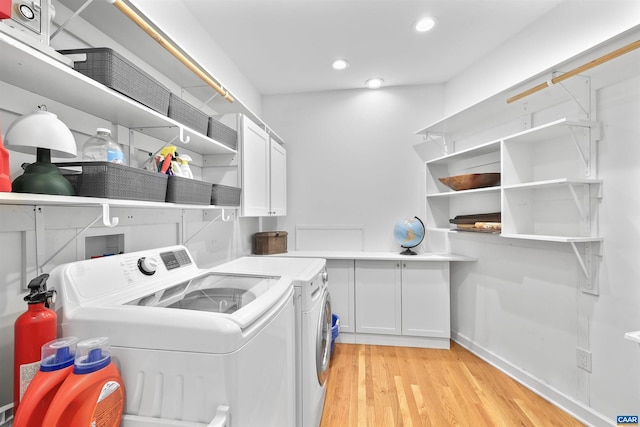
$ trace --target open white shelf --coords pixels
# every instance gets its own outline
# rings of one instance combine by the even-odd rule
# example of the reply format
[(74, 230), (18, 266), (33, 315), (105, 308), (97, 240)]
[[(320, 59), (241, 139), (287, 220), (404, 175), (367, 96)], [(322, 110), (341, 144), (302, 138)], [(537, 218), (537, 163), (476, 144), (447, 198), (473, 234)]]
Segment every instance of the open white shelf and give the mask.
[(0, 192), (0, 204), (9, 205), (23, 205), (84, 207), (108, 205), (112, 207), (155, 208), (171, 209), (194, 210), (239, 209), (235, 206), (202, 205), (196, 204), (181, 204), (166, 202), (161, 202), (115, 199), (100, 198), (94, 197), (66, 196), (24, 193), (4, 193)]
[(629, 332), (625, 333), (625, 337), (628, 341), (629, 340), (639, 343), (637, 344), (640, 344), (640, 331), (636, 331), (632, 332)]
[(495, 186), (489, 187), (475, 189), (455, 191), (451, 191), (447, 192), (439, 193), (428, 194), (427, 197), (432, 198), (446, 198), (463, 196), (467, 195), (472, 194), (493, 193), (500, 192), (501, 188), (500, 186)]
[(599, 122), (584, 120), (572, 120), (566, 117), (548, 123), (507, 136), (502, 139), (505, 141), (515, 141), (523, 143), (533, 143), (558, 136), (562, 132), (566, 132), (566, 129), (573, 127), (590, 128), (595, 128), (599, 126)]
[(546, 235), (524, 234), (506, 234), (502, 233), (501, 236), (505, 238), (521, 239), (528, 240), (533, 240), (554, 242), (565, 243), (578, 243), (595, 242), (599, 242), (604, 239), (601, 237), (575, 236), (566, 236)]
[(475, 147), (463, 150), (427, 161), (426, 164), (429, 165), (446, 164), (455, 161), (469, 159), (491, 153), (500, 151), (500, 146), (501, 140), (497, 140), (488, 142)]
[(600, 185), (602, 182), (602, 180), (585, 179), (576, 179), (561, 178), (557, 179), (525, 183), (512, 185), (501, 187), (505, 190), (522, 189), (534, 188), (533, 189), (539, 188), (542, 189), (551, 187), (555, 187), (573, 185)]
[(20, 42), (0, 32), (0, 79), (5, 82), (104, 119), (131, 129), (137, 130), (164, 141), (169, 141), (179, 134), (181, 127), (185, 135), (191, 139), (187, 146), (190, 150), (204, 155), (211, 154), (233, 154), (235, 150), (141, 104), (85, 76), (51, 57)]

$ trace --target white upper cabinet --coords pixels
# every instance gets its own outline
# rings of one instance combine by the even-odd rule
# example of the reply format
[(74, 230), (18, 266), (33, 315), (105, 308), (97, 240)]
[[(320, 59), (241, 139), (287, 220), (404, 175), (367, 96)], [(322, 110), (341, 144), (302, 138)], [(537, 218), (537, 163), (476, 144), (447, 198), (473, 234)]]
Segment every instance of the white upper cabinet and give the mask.
[(267, 131), (246, 117), (242, 117), (240, 140), (242, 193), (241, 214), (248, 217), (286, 215), (286, 149), (269, 135)]
[(272, 138), (270, 140), (270, 215), (282, 216), (286, 215), (287, 192), (286, 185), (286, 163), (287, 157), (285, 148)]
[(242, 199), (241, 206), (241, 216), (264, 216), (268, 215), (269, 209), (269, 154), (270, 150), (269, 141), (269, 137), (266, 131), (249, 119), (242, 117), (242, 131), (240, 136), (241, 174)]

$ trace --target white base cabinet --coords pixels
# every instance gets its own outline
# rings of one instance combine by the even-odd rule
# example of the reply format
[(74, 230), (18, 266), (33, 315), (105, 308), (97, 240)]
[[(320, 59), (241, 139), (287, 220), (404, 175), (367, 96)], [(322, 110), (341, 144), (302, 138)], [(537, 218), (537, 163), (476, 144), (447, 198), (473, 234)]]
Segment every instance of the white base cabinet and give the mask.
[(332, 311), (340, 317), (340, 331), (337, 342), (347, 343), (445, 349), (450, 349), (450, 262), (475, 262), (475, 258), (455, 254), (429, 253), (407, 256), (394, 252), (334, 251), (291, 251), (278, 256), (327, 259), (328, 285), (332, 303)]
[[(422, 337), (435, 339), (437, 343), (441, 338), (440, 345), (424, 345), (448, 348), (450, 328), (449, 262), (386, 261), (355, 260), (355, 331), (361, 342), (372, 342), (366, 334), (385, 335), (394, 335), (400, 337)], [(385, 344), (384, 337), (372, 341)], [(406, 345), (414, 345), (420, 341), (413, 340)]]
[(332, 310), (340, 319), (340, 333), (355, 333), (355, 287), (354, 260), (335, 260), (327, 259), (327, 269), (329, 280), (328, 284), (329, 292), (331, 296)]
[(402, 303), (401, 280), (401, 262), (389, 261), (368, 261), (356, 260), (355, 265), (356, 289), (356, 333), (371, 333), (397, 335), (402, 334)]
[(402, 335), (450, 338), (450, 307), (449, 262), (435, 263), (403, 262), (401, 267), (402, 311)]

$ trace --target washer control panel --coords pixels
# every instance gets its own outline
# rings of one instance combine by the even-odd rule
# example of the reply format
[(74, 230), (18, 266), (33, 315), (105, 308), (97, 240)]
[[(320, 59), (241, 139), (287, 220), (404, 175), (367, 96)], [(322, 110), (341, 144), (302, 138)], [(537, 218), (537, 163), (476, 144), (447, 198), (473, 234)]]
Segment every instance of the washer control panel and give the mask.
[(178, 282), (198, 274), (200, 271), (186, 248), (182, 246), (169, 247), (122, 254), (76, 262), (61, 266), (53, 271), (58, 270), (50, 280), (55, 284), (54, 288), (59, 289), (63, 284), (59, 282), (63, 280), (68, 293), (74, 293), (78, 296), (73, 298), (77, 301), (99, 300), (105, 297), (132, 290), (139, 287), (150, 287), (156, 284), (174, 281)]
[(165, 266), (167, 270), (171, 270), (177, 268), (192, 264), (192, 262), (186, 250), (180, 250), (174, 251), (164, 252), (160, 253), (160, 257)]

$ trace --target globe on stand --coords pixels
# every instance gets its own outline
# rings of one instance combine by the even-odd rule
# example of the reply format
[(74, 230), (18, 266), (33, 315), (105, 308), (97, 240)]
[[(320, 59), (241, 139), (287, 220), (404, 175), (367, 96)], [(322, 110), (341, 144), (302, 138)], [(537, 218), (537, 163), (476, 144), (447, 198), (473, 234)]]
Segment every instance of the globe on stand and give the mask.
[(404, 250), (399, 254), (406, 255), (417, 255), (417, 253), (411, 249), (419, 245), (423, 241), (425, 234), (425, 228), (423, 222), (417, 217), (403, 219), (397, 222), (394, 227), (394, 236), (396, 240)]

